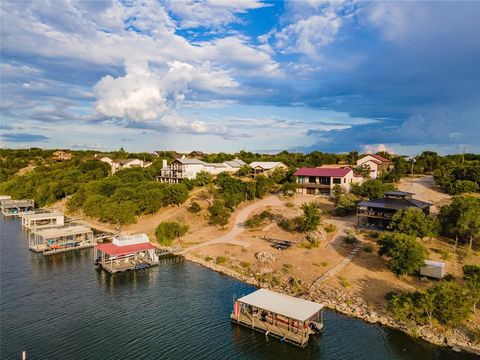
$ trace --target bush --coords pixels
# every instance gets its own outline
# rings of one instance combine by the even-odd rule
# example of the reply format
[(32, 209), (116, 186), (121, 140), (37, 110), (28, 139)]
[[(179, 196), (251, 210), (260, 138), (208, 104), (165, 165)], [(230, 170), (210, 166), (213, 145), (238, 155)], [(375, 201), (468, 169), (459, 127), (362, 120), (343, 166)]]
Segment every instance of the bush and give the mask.
[(345, 243), (351, 245), (353, 245), (357, 243), (358, 241), (354, 232), (352, 231), (348, 231), (347, 235), (344, 240)]
[(392, 271), (398, 275), (412, 274), (420, 269), (426, 259), (427, 251), (414, 237), (403, 234), (386, 232), (382, 234), (377, 242), (380, 247), (379, 252), (380, 257), (384, 255), (390, 257), (390, 267)]
[(186, 234), (188, 230), (188, 225), (172, 221), (169, 221), (160, 223), (156, 229), (155, 235), (158, 242), (164, 245), (170, 245), (175, 239), (180, 237)]
[(320, 212), (316, 203), (310, 202), (311, 203), (306, 203), (302, 205), (303, 214), (300, 221), (300, 231), (305, 232), (303, 233), (314, 231), (318, 228), (321, 219)]
[(256, 229), (262, 226), (266, 221), (270, 221), (274, 219), (274, 216), (270, 211), (266, 210), (262, 212), (262, 213), (254, 215), (247, 220), (244, 224), (244, 226), (250, 229)]
[(479, 185), (476, 183), (472, 181), (466, 180), (456, 180), (450, 187), (449, 192), (456, 195), (471, 192), (478, 192), (479, 190)]
[(190, 213), (197, 214), (201, 211), (201, 206), (196, 202), (192, 202), (190, 206), (189, 205), (188, 210)]
[(227, 224), (229, 220), (231, 213), (230, 209), (227, 208), (222, 200), (216, 199), (208, 209), (210, 213), (210, 219), (209, 217), (210, 224), (215, 225), (223, 226)]
[(248, 268), (250, 267), (250, 263), (245, 261), (240, 261), (239, 265), (243, 268)]
[(286, 274), (290, 272), (291, 272), (291, 271), (293, 267), (291, 264), (286, 263), (282, 265), (282, 271)]
[(212, 182), (213, 181), (213, 177), (209, 172), (205, 171), (201, 171), (199, 172), (198, 172), (194, 180), (195, 184), (198, 186), (204, 186)]
[(215, 261), (217, 265), (219, 265), (223, 264), (227, 262), (227, 258), (224, 256), (219, 256), (215, 259), (217, 260)]
[(436, 235), (438, 231), (438, 224), (434, 219), (427, 216), (421, 209), (415, 208), (410, 208), (407, 210), (400, 210), (396, 212), (392, 218), (392, 221), (390, 225), (390, 230), (421, 238), (426, 237), (432, 237)]
[(328, 224), (324, 226), (324, 230), (328, 233), (331, 233), (337, 230), (336, 226), (332, 224)]
[(373, 200), (375, 199), (382, 198), (386, 192), (395, 190), (395, 186), (392, 184), (383, 183), (383, 182), (377, 179), (369, 179), (360, 185), (356, 184), (352, 184), (351, 191), (353, 194)]
[(363, 247), (363, 251), (365, 251), (367, 253), (372, 253), (373, 251), (373, 246), (369, 244), (368, 244)]

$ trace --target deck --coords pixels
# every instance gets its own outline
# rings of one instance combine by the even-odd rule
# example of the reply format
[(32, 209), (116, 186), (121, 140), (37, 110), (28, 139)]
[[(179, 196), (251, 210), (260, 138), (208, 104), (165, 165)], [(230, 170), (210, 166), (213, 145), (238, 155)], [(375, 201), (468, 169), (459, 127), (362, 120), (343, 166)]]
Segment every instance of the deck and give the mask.
[(94, 247), (96, 245), (93, 243), (88, 243), (86, 244), (80, 244), (76, 246), (69, 246), (64, 248), (47, 250), (50, 248), (48, 246), (44, 244), (32, 245), (29, 246), (29, 249), (37, 253), (42, 253), (45, 255), (53, 255), (53, 254), (66, 252), (76, 250)]
[[(240, 313), (237, 319), (232, 313), (231, 318), (232, 322), (248, 327), (265, 334), (300, 347), (305, 347), (308, 343), (310, 334), (308, 330), (302, 334), (302, 329), (297, 329), (282, 323), (271, 324), (271, 321), (263, 321), (258, 318), (252, 318), (252, 316), (244, 313)], [(322, 328), (323, 332), (323, 325), (319, 324)]]

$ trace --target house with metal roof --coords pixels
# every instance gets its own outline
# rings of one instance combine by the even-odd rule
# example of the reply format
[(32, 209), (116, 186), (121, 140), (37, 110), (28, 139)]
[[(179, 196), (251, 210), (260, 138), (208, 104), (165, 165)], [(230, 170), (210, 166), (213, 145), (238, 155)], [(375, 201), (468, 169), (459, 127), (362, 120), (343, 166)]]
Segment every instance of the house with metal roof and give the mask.
[(342, 187), (344, 191), (349, 191), (352, 183), (362, 182), (362, 178), (355, 176), (352, 169), (349, 167), (333, 168), (301, 168), (293, 174), (296, 179), (297, 188), (297, 192), (301, 194), (316, 195), (332, 196), (335, 185), (338, 185)]
[(263, 174), (264, 175), (268, 175), (272, 173), (276, 169), (287, 169), (287, 167), (284, 163), (280, 162), (253, 162), (249, 165), (255, 175)]
[(417, 208), (424, 212), (427, 216), (429, 213), (431, 204), (413, 198), (413, 193), (398, 191), (385, 192), (385, 197), (369, 201), (363, 201), (357, 204), (357, 212), (358, 226), (361, 227), (377, 229), (386, 229), (388, 228), (395, 213), (400, 210), (407, 210), (411, 208)]
[(271, 336), (293, 344), (302, 347), (306, 346), (309, 340), (310, 335), (323, 331), (323, 305), (321, 304), (264, 289), (259, 290), (238, 299), (234, 303), (233, 311), (231, 315), (231, 321), (264, 333), (267, 336)]
[(367, 168), (370, 170), (370, 177), (374, 179), (378, 177), (381, 173), (385, 172), (389, 169), (391, 165), (391, 161), (379, 155), (373, 154), (369, 154), (357, 160), (357, 166)]

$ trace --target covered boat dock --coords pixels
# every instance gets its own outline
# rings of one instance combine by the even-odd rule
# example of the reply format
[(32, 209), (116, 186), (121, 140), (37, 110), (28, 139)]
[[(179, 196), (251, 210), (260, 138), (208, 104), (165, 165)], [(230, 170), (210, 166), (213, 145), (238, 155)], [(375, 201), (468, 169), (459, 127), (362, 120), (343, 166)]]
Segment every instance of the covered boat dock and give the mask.
[(64, 226), (65, 219), (63, 214), (58, 212), (36, 212), (32, 214), (26, 214), (22, 215), (22, 226), (28, 229), (38, 229), (43, 228)]
[(323, 332), (323, 305), (321, 304), (290, 296), (278, 293), (265, 289), (260, 289), (235, 301), (233, 311), (231, 317), (231, 321), (264, 333), (268, 336), (272, 336), (301, 347), (306, 346), (309, 340), (310, 335)]
[(112, 243), (108, 243), (97, 245), (94, 250), (95, 264), (112, 274), (118, 272), (133, 270), (144, 269), (159, 264), (159, 259), (156, 253), (155, 248), (149, 241), (146, 234), (139, 234), (135, 235), (123, 235), (114, 237)]
[(41, 229), (36, 229), (31, 232), (29, 236), (29, 249), (35, 252), (41, 252), (45, 255), (91, 247), (95, 246), (95, 239), (92, 229), (86, 226), (80, 225), (69, 226)]
[(24, 214), (32, 213), (35, 207), (34, 200), (30, 199), (19, 200), (5, 199), (1, 201), (1, 211), (4, 217), (9, 217), (18, 216)]

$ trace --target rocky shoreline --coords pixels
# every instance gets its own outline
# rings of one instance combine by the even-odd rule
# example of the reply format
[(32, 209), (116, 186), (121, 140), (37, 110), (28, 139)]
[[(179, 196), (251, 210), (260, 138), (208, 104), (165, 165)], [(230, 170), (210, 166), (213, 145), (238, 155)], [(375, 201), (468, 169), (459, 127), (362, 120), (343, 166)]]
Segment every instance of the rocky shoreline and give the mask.
[[(395, 321), (385, 310), (379, 309), (372, 310), (362, 298), (357, 296), (353, 297), (337, 289), (325, 287), (326, 288), (317, 289), (303, 296), (306, 299), (324, 304), (328, 308), (351, 317), (357, 318), (369, 323), (378, 324), (402, 331), (408, 335), (422, 339), (428, 342), (439, 346), (448, 347), (455, 351), (464, 351), (480, 355), (480, 343), (472, 343), (462, 332), (450, 330), (448, 334), (441, 334), (438, 330), (425, 326), (410, 327)], [(189, 253), (183, 257), (188, 260), (251, 285), (259, 287), (259, 283), (256, 279), (220, 265)], [(286, 293), (291, 295), (288, 288), (268, 285), (269, 288), (276, 291)]]

